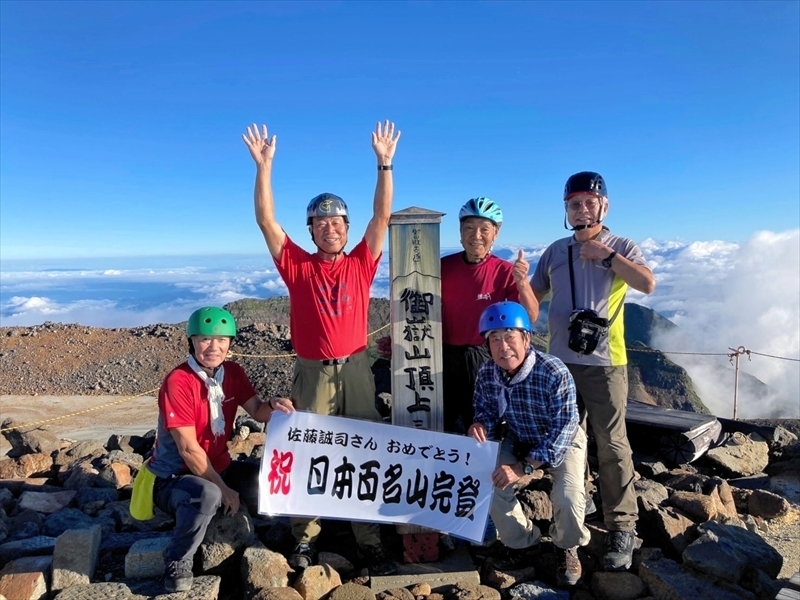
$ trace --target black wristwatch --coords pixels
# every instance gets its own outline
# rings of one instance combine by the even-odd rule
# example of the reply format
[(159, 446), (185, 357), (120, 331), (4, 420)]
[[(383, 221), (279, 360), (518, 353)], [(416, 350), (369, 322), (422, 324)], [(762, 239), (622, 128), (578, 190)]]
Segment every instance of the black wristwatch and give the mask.
[(612, 250), (611, 254), (600, 262), (602, 265), (607, 268), (611, 268), (613, 259), (617, 254), (617, 252)]
[(524, 458), (521, 462), (523, 467), (523, 475), (527, 476), (532, 474), (535, 470), (532, 464), (526, 460)]

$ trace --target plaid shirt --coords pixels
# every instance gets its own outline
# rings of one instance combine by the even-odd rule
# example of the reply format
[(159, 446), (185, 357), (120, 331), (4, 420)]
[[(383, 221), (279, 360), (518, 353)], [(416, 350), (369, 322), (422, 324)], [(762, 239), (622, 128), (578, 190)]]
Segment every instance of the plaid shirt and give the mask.
[(527, 457), (555, 467), (560, 465), (578, 430), (579, 418), (576, 400), (576, 389), (572, 376), (562, 361), (554, 356), (530, 348), (521, 369), (509, 380), (504, 371), (492, 361), (488, 361), (481, 367), (476, 380), (474, 400), (475, 416), (473, 421), (482, 423), (490, 433), (494, 430), (501, 420), (505, 420), (509, 429), (520, 442), (533, 445)]

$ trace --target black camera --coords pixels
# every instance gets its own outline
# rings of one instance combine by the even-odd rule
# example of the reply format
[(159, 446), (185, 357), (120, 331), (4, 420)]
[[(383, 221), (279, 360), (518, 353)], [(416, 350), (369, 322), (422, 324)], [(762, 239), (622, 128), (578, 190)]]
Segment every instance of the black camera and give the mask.
[(588, 309), (574, 310), (570, 317), (569, 334), (568, 346), (572, 350), (578, 353), (588, 355), (593, 353), (599, 343), (608, 333), (609, 323), (608, 319), (600, 317), (594, 310)]

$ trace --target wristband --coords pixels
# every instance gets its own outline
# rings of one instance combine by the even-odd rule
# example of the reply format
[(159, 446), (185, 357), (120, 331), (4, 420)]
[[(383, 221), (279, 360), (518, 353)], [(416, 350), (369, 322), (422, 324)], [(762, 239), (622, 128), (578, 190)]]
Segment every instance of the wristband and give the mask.
[(393, 170), (393, 165), (378, 165), (378, 170), (381, 171), (389, 171)]
[(267, 403), (270, 408), (270, 409), (274, 411), (275, 409), (273, 405), (272, 401), (274, 398), (275, 397), (270, 397)]

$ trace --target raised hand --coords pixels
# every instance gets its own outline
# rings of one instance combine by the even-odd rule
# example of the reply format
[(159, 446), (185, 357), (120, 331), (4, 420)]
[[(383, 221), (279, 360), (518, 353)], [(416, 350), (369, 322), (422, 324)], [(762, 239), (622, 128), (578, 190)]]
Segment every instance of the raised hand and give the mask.
[(378, 121), (375, 131), (372, 134), (372, 146), (380, 165), (390, 165), (395, 152), (397, 143), (402, 133), (398, 130), (395, 134), (395, 124), (387, 120), (383, 125)]
[(267, 126), (263, 124), (261, 134), (256, 124), (246, 128), (246, 133), (241, 136), (247, 146), (253, 159), (257, 165), (261, 165), (273, 159), (275, 153), (277, 142), (277, 136), (273, 135), (271, 139), (268, 137)]
[(516, 260), (513, 267), (513, 276), (517, 286), (523, 285), (528, 281), (527, 276), (528, 276), (529, 264), (524, 257), (524, 252), (520, 249)]

